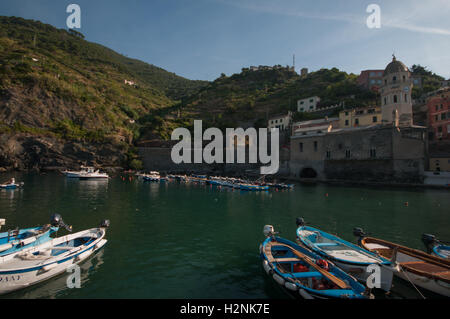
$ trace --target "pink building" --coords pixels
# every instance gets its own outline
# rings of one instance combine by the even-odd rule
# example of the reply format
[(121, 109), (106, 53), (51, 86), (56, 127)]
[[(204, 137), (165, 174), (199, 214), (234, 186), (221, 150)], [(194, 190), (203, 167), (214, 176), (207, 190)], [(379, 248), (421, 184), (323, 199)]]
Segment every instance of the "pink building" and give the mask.
[(438, 90), (435, 94), (428, 98), (427, 106), (428, 112), (428, 125), (430, 133), (432, 136), (432, 140), (436, 141), (441, 140), (450, 140), (450, 88)]

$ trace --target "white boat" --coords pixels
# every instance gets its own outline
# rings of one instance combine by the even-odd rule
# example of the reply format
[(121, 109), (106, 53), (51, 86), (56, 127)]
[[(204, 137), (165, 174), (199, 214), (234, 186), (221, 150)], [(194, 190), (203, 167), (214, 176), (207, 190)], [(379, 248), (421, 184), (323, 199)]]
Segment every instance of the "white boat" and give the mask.
[(41, 245), (24, 250), (4, 257), (0, 257), (0, 294), (4, 294), (28, 287), (46, 280), (65, 272), (71, 265), (81, 263), (94, 253), (103, 247), (107, 241), (105, 238), (106, 229), (109, 225), (109, 221), (104, 221), (99, 228), (94, 228), (54, 239)]
[(378, 265), (380, 272), (380, 288), (385, 291), (390, 291), (392, 285), (393, 275), (395, 270), (395, 266), (391, 261), (376, 254), (344, 240), (338, 237), (315, 228), (304, 225), (304, 220), (300, 217), (297, 221), (298, 228), (297, 231), (297, 236), (300, 243), (335, 264), (340, 268), (354, 277), (361, 282), (366, 283), (371, 273), (372, 265)]
[(104, 173), (102, 173), (98, 170), (97, 170), (93, 167), (82, 167), (80, 171), (63, 171), (62, 173), (66, 175), (66, 177), (71, 178), (78, 178), (83, 180), (90, 179), (107, 179), (109, 178), (108, 174)]

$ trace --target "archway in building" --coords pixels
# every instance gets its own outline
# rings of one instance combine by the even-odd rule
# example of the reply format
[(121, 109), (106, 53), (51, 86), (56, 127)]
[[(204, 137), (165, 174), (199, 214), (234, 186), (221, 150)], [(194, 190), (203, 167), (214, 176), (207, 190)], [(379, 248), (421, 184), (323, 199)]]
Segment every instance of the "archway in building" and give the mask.
[(313, 168), (307, 167), (305, 168), (303, 168), (300, 173), (300, 178), (317, 178), (317, 173)]

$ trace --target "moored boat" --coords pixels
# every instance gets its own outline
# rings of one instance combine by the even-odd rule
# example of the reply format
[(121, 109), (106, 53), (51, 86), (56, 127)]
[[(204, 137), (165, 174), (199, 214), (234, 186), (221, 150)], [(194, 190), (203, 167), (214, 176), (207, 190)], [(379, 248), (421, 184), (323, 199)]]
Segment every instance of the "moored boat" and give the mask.
[(423, 234), (422, 236), (422, 240), (427, 248), (427, 253), (434, 255), (438, 257), (446, 259), (450, 259), (450, 245), (447, 244), (449, 243), (444, 243), (439, 240), (433, 235), (427, 234)]
[(11, 178), (11, 180), (7, 182), (3, 183), (5, 184), (0, 184), (0, 189), (16, 189), (21, 187), (25, 184), (23, 182), (19, 184), (16, 183), (15, 178)]
[(109, 178), (108, 174), (104, 173), (102, 173), (98, 170), (97, 170), (93, 167), (86, 167), (82, 166), (80, 171), (66, 171), (68, 170), (61, 172), (68, 178), (77, 178), (81, 180), (98, 179), (107, 179)]
[[(50, 235), (57, 231), (58, 231), (59, 227), (63, 225), (62, 218), (58, 214), (54, 214), (51, 218), (50, 224), (38, 227), (11, 230), (7, 232), (0, 233), (0, 256), (4, 256), (35, 246), (42, 244), (51, 239)], [(0, 222), (0, 227), (4, 225), (5, 221), (3, 218)]]
[(387, 259), (356, 245), (346, 241), (336, 236), (315, 228), (304, 225), (303, 218), (297, 218), (297, 236), (300, 243), (319, 255), (334, 263), (340, 268), (362, 282), (367, 284), (367, 281), (374, 271), (373, 265), (377, 265), (379, 268), (380, 279), (376, 288), (380, 288), (385, 291), (390, 291), (392, 284), (394, 269), (393, 263)]
[(272, 226), (268, 225), (264, 227), (265, 240), (260, 247), (260, 255), (263, 261), (263, 267), (267, 275), (271, 276), (281, 287), (295, 296), (300, 298), (309, 299), (313, 299), (317, 298), (324, 299), (344, 298), (351, 299), (363, 299), (369, 297), (368, 290), (353, 277), (349, 275), (340, 269), (334, 264), (326, 261), (321, 257), (305, 248), (285, 239), (276, 236)]
[(442, 258), (431, 255), (419, 250), (407, 247), (381, 239), (370, 237), (366, 237), (362, 229), (358, 228), (353, 232), (359, 237), (359, 244), (364, 248), (385, 258), (390, 258), (396, 265), (394, 274), (399, 277), (413, 284), (414, 285), (444, 296), (450, 297), (450, 261)]
[(241, 190), (248, 191), (265, 191), (269, 190), (269, 186), (252, 184), (246, 183), (239, 183), (239, 187)]
[(104, 237), (106, 232), (106, 229), (109, 225), (109, 221), (103, 221), (99, 228), (94, 228), (87, 230), (53, 239), (43, 244), (6, 256), (0, 258), (0, 294), (4, 294), (19, 290), (49, 279), (61, 273), (66, 272), (71, 265), (81, 263), (105, 245), (107, 241)]

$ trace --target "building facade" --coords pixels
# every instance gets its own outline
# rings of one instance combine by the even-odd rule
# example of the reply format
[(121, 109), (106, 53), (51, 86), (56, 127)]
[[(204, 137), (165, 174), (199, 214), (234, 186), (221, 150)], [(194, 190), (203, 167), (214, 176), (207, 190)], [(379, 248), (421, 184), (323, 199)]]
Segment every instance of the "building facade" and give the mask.
[(273, 116), (269, 118), (267, 127), (270, 129), (275, 128), (279, 128), (281, 132), (282, 131), (286, 130), (290, 130), (292, 122), (292, 114), (293, 113), (289, 112), (286, 114), (282, 114)]
[(303, 99), (297, 101), (297, 111), (300, 112), (315, 112), (320, 101), (320, 97), (316, 96), (312, 96), (314, 97), (310, 97)]
[(352, 109), (348, 109), (344, 110), (339, 113), (339, 127), (342, 128), (360, 127), (373, 125), (377, 125), (381, 123), (382, 116), (381, 107), (377, 106), (368, 106), (366, 107), (361, 107)]
[(297, 122), (292, 125), (292, 136), (304, 135), (308, 135), (317, 133), (328, 132), (334, 129), (339, 128), (339, 118), (328, 118), (326, 117), (322, 119)]
[(358, 84), (368, 89), (373, 91), (378, 92), (383, 82), (383, 74), (384, 70), (365, 70), (364, 72), (363, 70), (357, 80)]
[(291, 147), (290, 176), (297, 178), (317, 178), (323, 180), (336, 180), (359, 181), (418, 183), (423, 182), (423, 174), (425, 167), (426, 141), (426, 128), (414, 127), (398, 129), (393, 126), (380, 126), (351, 129), (342, 129), (328, 133), (319, 133), (312, 135), (291, 137)]
[(428, 122), (429, 134), (430, 140), (435, 141), (446, 140), (450, 140), (450, 88), (448, 88), (439, 90), (433, 95), (429, 97), (427, 102), (428, 116)]

